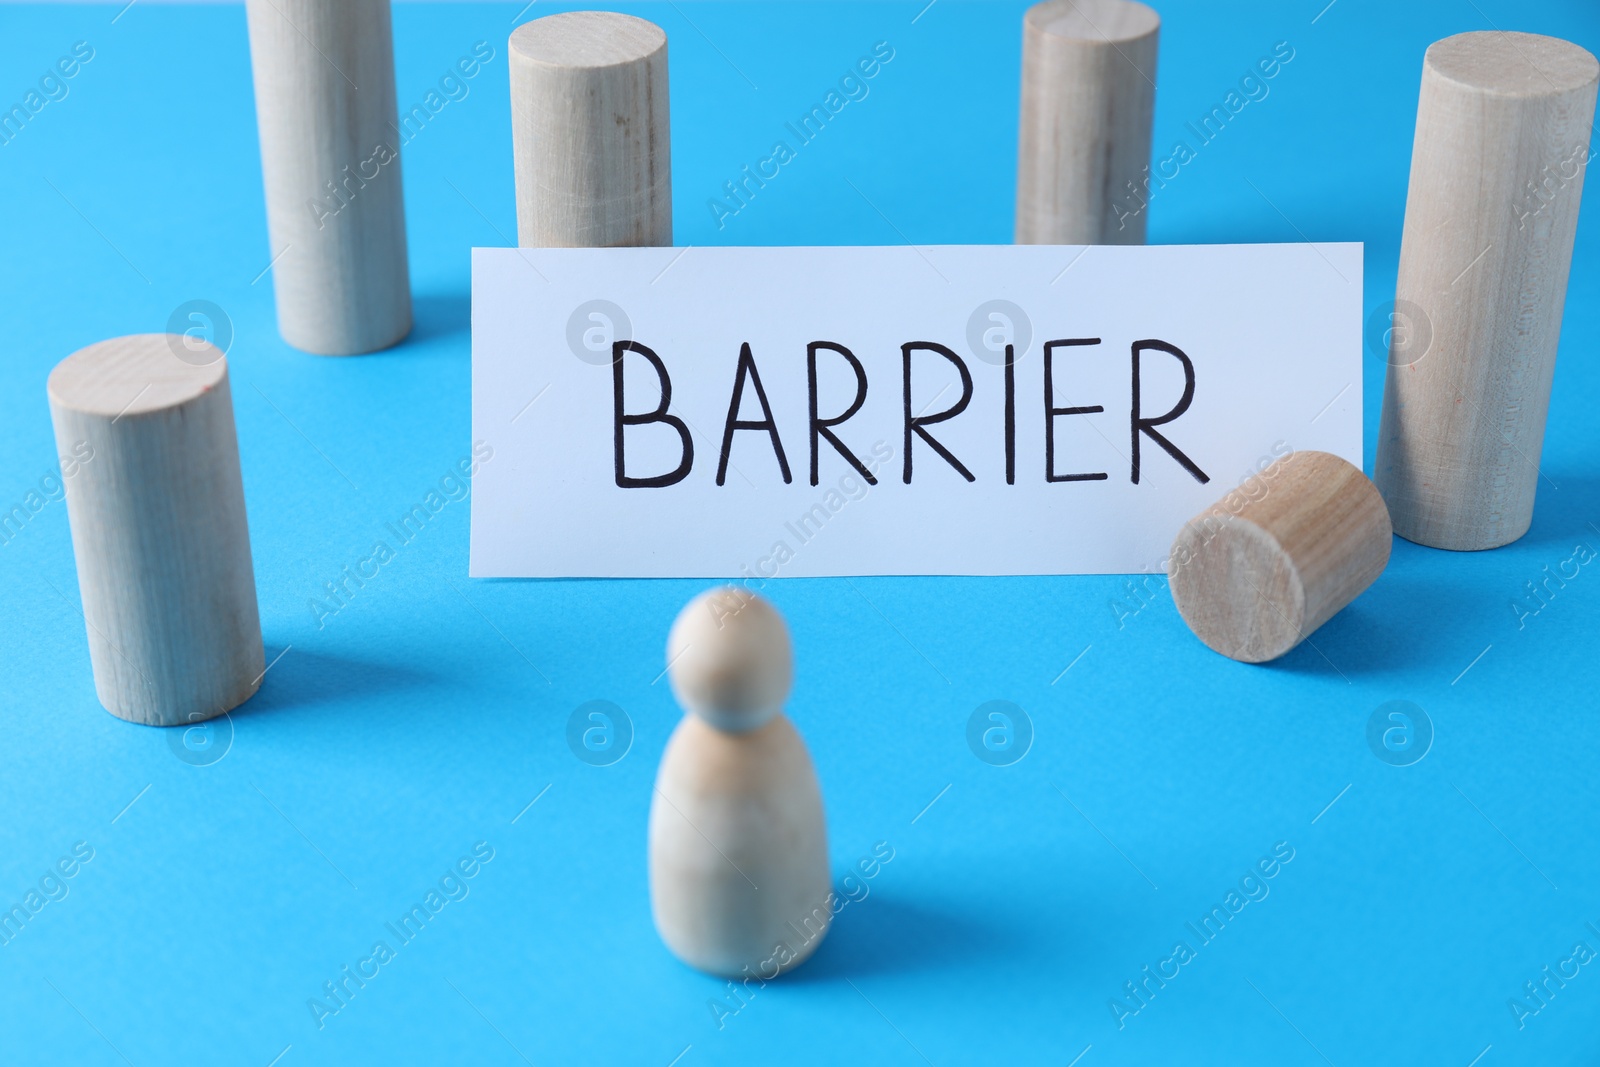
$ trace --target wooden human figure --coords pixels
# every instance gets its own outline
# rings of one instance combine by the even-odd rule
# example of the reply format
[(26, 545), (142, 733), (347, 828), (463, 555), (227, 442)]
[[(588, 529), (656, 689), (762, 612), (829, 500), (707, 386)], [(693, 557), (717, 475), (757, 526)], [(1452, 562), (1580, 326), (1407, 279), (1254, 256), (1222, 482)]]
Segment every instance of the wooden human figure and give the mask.
[(654, 923), (667, 946), (687, 964), (716, 975), (770, 978), (805, 961), (821, 941), (832, 917), (825, 823), (818, 780), (804, 742), (781, 708), (793, 684), (792, 647), (784, 621), (768, 601), (739, 588), (725, 587), (703, 593), (682, 610), (670, 633), (667, 652), (672, 690), (687, 713), (670, 738), (658, 772), (649, 825), (649, 869)]

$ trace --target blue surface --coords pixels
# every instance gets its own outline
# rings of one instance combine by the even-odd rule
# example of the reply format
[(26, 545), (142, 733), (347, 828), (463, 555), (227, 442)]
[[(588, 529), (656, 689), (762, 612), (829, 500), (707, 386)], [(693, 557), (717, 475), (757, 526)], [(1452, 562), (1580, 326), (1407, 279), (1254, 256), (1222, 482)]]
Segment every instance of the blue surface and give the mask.
[[(307, 604), (468, 452), (468, 250), (515, 232), (504, 41), (520, 4), (396, 6), (399, 97), (413, 103), (481, 39), (497, 58), (403, 150), (418, 329), (402, 348), (361, 359), (320, 359), (289, 350), (275, 334), (258, 159), (243, 8), (0, 5), (0, 97), (9, 106), (80, 39), (95, 57), (0, 153), (0, 280), (6, 323), (0, 373), (0, 503), (20, 503), (55, 463), (43, 381), (55, 361), (104, 336), (160, 330), (184, 300), (211, 299), (232, 318), (235, 406), (270, 673), (260, 694), (186, 763), (165, 732), (118, 722), (94, 698), (64, 506), (51, 500), (0, 548), (0, 714), (8, 757), (0, 783), (0, 901), (19, 902), (78, 841), (94, 852), (0, 951), (0, 1062), (85, 1064), (614, 1063), (977, 1063), (1572, 1064), (1593, 1062), (1600, 965), (1586, 965), (1520, 1026), (1507, 1001), (1583, 942), (1600, 951), (1594, 716), (1600, 572), (1588, 564), (1520, 622), (1514, 603), (1583, 545), (1600, 547), (1596, 420), (1600, 205), (1591, 186), (1574, 267), (1534, 528), (1508, 549), (1460, 556), (1397, 542), (1389, 570), (1371, 591), (1278, 665), (1250, 668), (1209, 654), (1187, 632), (1158, 580), (1134, 601), (1120, 578), (787, 581), (767, 586), (795, 633), (799, 675), (791, 710), (820, 768), (837, 875), (884, 840), (895, 852), (808, 965), (715, 1022), (723, 984), (680, 966), (653, 935), (643, 839), (654, 767), (677, 714), (659, 674), (667, 625), (700, 583), (467, 581), (467, 503), (455, 502), (320, 629)], [(677, 243), (1005, 242), (1011, 234), (1021, 4), (637, 5), (671, 37)], [(1586, 0), (1165, 2), (1157, 154), (1281, 40), (1296, 57), (1150, 207), (1153, 242), (1366, 241), (1369, 310), (1392, 296), (1422, 51), (1434, 38), (1491, 25), (1560, 35), (1600, 50), (1600, 13)], [(880, 39), (896, 57), (820, 137), (720, 231), (705, 203)], [(1025, 708), (1036, 736), (1019, 763), (994, 768), (967, 749), (968, 716), (996, 698)], [(636, 736), (611, 767), (585, 765), (565, 743), (568, 715), (597, 698), (625, 708)], [(1420, 763), (1392, 767), (1368, 748), (1368, 718), (1391, 699), (1420, 705), (1437, 735)], [(386, 930), (481, 841), (494, 855), (405, 946)], [(1281, 841), (1294, 855), (1209, 945), (1188, 930)], [(395, 954), (320, 1030), (307, 1003), (383, 939)], [(1195, 954), (1120, 1030), (1109, 1002), (1182, 939)], [(1384, 363), (1369, 355), (1364, 386), (1369, 465)]]

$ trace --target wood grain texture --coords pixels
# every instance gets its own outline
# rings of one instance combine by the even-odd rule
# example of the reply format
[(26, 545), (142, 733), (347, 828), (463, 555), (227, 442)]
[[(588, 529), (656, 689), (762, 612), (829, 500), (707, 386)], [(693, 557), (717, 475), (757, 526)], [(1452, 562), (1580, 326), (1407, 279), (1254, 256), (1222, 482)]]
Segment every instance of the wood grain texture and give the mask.
[(1522, 536), (1531, 525), (1544, 432), (1593, 121), (1600, 64), (1583, 48), (1558, 39), (1518, 33), (1472, 32), (1444, 39), (1429, 47), (1424, 62), (1375, 475), (1399, 535), (1439, 549), (1476, 550), (1502, 546)]
[(1131, 0), (1047, 0), (1028, 9), (1024, 19), (1018, 177), (1015, 239), (1018, 244), (1143, 244), (1146, 232), (1146, 211), (1117, 211), (1117, 200), (1128, 196), (1130, 183), (1141, 192), (1132, 203), (1143, 203), (1142, 179), (1149, 164), (1160, 18), (1153, 9)]
[(106, 709), (127, 720), (152, 725), (180, 725), (212, 718), (254, 695), (265, 667), (226, 359), (214, 346), (173, 335), (150, 334), (115, 338), (81, 349), (57, 365), (46, 384), (58, 448), (65, 455), (85, 441), (94, 455), (68, 483), (67, 504), (97, 693)]
[(1306, 451), (1288, 454), (1263, 471), (1258, 480), (1266, 491), (1253, 500), (1227, 507), (1232, 495), (1188, 521), (1174, 542), (1169, 570), (1175, 603), (1188, 626), (1210, 648), (1233, 659), (1254, 663), (1269, 661), (1290, 651), (1371, 585), (1387, 565), (1393, 540), (1389, 517), (1381, 495), (1357, 467), (1329, 453)]
[(376, 351), (396, 344), (408, 334), (412, 323), (389, 0), (247, 0), (247, 10), (279, 326), (287, 343), (314, 354), (345, 355)]
[(666, 246), (672, 244), (670, 140), (666, 34), (656, 25), (640, 18), (609, 12), (588, 11), (554, 14), (521, 25), (508, 42), (519, 245), (526, 247)]
[(767, 980), (800, 964), (813, 953), (831, 925), (832, 911), (825, 821), (819, 783), (804, 742), (781, 708), (792, 680), (792, 652), (782, 619), (769, 603), (742, 590), (726, 588), (705, 593), (683, 609), (667, 645), (673, 689), (688, 711), (670, 738), (658, 772), (649, 823), (649, 867), (653, 916), (662, 940), (683, 962), (710, 973), (732, 977), (751, 974)]

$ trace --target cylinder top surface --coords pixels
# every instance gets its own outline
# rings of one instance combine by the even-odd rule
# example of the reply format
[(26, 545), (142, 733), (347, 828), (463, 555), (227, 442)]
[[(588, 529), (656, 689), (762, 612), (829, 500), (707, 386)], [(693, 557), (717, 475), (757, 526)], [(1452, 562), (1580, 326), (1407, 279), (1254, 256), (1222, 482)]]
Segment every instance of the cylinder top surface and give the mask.
[(48, 377), (47, 390), (52, 402), (66, 410), (115, 418), (143, 414), (179, 406), (211, 390), (225, 379), (227, 366), (223, 351), (208, 343), (173, 334), (142, 334), (109, 339), (81, 349), (60, 362)]
[(1151, 8), (1134, 0), (1047, 0), (1030, 8), (1025, 18), (1034, 28), (1050, 35), (1093, 43), (1122, 42), (1136, 40), (1156, 32), (1160, 25), (1159, 15)]
[(1436, 74), (1470, 89), (1489, 94), (1519, 97), (1536, 97), (1563, 94), (1583, 87), (1600, 79), (1600, 62), (1585, 48), (1559, 38), (1518, 32), (1474, 31), (1445, 38), (1428, 47), (1424, 65)]
[(632, 63), (650, 56), (666, 46), (666, 35), (660, 27), (650, 21), (621, 13), (598, 11), (580, 11), (553, 14), (525, 23), (514, 30), (510, 38), (510, 51), (524, 60), (559, 68), (601, 68)]

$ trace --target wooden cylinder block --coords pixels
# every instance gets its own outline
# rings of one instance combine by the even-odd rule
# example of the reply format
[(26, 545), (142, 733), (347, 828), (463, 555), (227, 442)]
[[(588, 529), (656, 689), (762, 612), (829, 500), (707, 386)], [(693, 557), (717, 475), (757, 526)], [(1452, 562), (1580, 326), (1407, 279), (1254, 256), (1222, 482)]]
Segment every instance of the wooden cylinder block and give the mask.
[(389, 0), (246, 0), (279, 327), (285, 342), (322, 356), (374, 352), (396, 344), (410, 332), (412, 320), (403, 201)]
[(548, 15), (517, 27), (508, 43), (519, 246), (531, 247), (671, 246), (672, 240), (667, 44), (665, 32), (649, 21), (613, 12), (583, 11)]
[(59, 453), (89, 456), (68, 484), (67, 504), (97, 695), (108, 711), (130, 721), (154, 725), (182, 725), (208, 719), (242, 703), (255, 693), (265, 668), (226, 358), (216, 347), (174, 334), (119, 337), (89, 346), (64, 359), (49, 376), (47, 388)]
[(1208, 647), (1233, 659), (1254, 663), (1272, 660), (1291, 650), (1373, 583), (1389, 561), (1393, 533), (1382, 496), (1360, 470), (1343, 459), (1325, 452), (1294, 452), (1272, 464), (1249, 484), (1258, 491), (1231, 494), (1187, 523), (1174, 541), (1169, 568), (1173, 598), (1185, 622)]
[(1531, 524), (1548, 405), (1593, 122), (1600, 63), (1585, 49), (1558, 39), (1521, 33), (1475, 32), (1445, 38), (1426, 50), (1395, 303), (1394, 323), (1375, 473), (1399, 535), (1427, 546), (1458, 550), (1490, 549), (1519, 539)]
[(1132, 0), (1046, 0), (1025, 12), (1015, 239), (1018, 244), (1143, 244), (1146, 236), (1145, 176), (1150, 156), (1160, 18), (1152, 8)]

